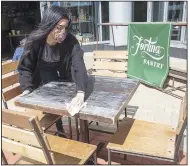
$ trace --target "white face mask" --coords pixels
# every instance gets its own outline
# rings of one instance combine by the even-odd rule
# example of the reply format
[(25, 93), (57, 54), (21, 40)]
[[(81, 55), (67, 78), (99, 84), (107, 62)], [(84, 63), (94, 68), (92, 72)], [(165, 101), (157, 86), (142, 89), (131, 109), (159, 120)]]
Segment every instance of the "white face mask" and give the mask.
[(50, 35), (49, 41), (50, 40), (54, 40), (51, 42), (55, 43), (55, 42), (59, 43), (63, 42), (66, 38), (68, 34), (68, 26), (67, 28), (69, 21), (66, 19), (62, 19), (62, 21), (61, 19), (52, 31), (51, 31), (49, 35)]
[(55, 38), (55, 40), (59, 43), (63, 42), (67, 36), (67, 33), (61, 33), (61, 32), (57, 34)]

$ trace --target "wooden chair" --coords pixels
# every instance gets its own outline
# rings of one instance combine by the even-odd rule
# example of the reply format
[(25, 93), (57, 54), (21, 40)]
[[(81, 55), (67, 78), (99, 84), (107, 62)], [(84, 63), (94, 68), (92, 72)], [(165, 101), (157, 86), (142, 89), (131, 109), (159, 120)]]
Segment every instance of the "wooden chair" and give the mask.
[[(184, 92), (187, 87), (187, 71), (176, 68), (170, 67), (169, 72), (167, 79), (168, 83), (166, 85), (169, 87), (171, 87), (171, 89), (165, 91), (165, 93), (168, 93), (174, 91), (179, 90)], [(176, 86), (175, 83), (176, 81), (182, 85), (180, 85)], [(180, 98), (180, 97), (181, 96), (174, 94), (176, 95), (172, 95), (177, 97)], [(173, 94), (172, 92), (171, 94)]]
[[(110, 50), (112, 51), (94, 51), (93, 55), (93, 59), (94, 61), (91, 75), (105, 76), (110, 77), (116, 77), (127, 78), (127, 73), (126, 75), (127, 70), (127, 66), (128, 52), (126, 51), (116, 51)], [(98, 126), (99, 124), (100, 123), (96, 122), (96, 127), (92, 125), (91, 126), (92, 120), (89, 124), (89, 128), (90, 130), (106, 132), (106, 133), (110, 133), (110, 131), (102, 130), (103, 129), (102, 126)], [(125, 118), (127, 115), (127, 111), (125, 107)], [(118, 127), (119, 123), (117, 123), (117, 125)], [(111, 133), (114, 133), (112, 130)]]
[[(19, 76), (17, 70), (16, 72), (18, 65), (19, 61), (12, 61), (10, 60), (3, 63), (2, 64), (2, 95), (3, 103), (5, 108), (8, 109), (7, 101), (8, 101), (16, 97), (22, 93), (18, 78)], [(40, 121), (40, 123), (44, 131), (48, 130), (58, 119), (62, 118), (62, 116), (55, 115), (51, 114), (45, 114), (42, 112), (30, 109), (27, 109), (26, 112), (30, 115), (37, 115)], [(72, 139), (72, 132), (71, 119), (72, 118), (68, 117), (69, 131), (69, 138)], [(77, 118), (75, 118), (76, 130), (77, 136), (77, 140), (79, 140), (78, 122)], [(63, 132), (62, 134), (64, 134)]]
[(144, 157), (157, 159), (162, 160), (174, 161), (176, 163), (179, 161), (178, 154), (181, 140), (185, 129), (187, 124), (187, 118), (186, 113), (187, 109), (186, 100), (186, 95), (182, 101), (180, 110), (179, 123), (177, 130), (170, 126), (162, 124), (148, 122), (144, 121), (127, 118), (124, 119), (110, 141), (107, 146), (108, 152), (108, 164), (111, 164), (111, 153), (118, 153), (134, 155)]
[(170, 67), (169, 72), (169, 78), (170, 76), (173, 80), (174, 83), (175, 79), (179, 79), (185, 81), (186, 83), (187, 79), (187, 71), (179, 69), (172, 67)]
[(18, 154), (22, 157), (14, 164), (31, 164), (29, 165), (36, 164), (63, 164), (61, 165), (70, 164), (84, 164), (90, 159), (93, 154), (94, 156), (94, 160), (96, 165), (96, 146), (94, 145), (87, 144), (80, 142), (67, 139), (43, 133), (42, 129), (39, 124), (38, 116), (29, 116), (21, 112), (14, 112), (3, 108), (2, 115), (2, 153), (2, 157), (4, 164), (8, 164), (5, 155), (3, 151), (6, 151)]
[(127, 79), (127, 73), (126, 75), (127, 70), (127, 66), (128, 52), (126, 51), (94, 51), (93, 57), (94, 61), (92, 75), (106, 76), (117, 77), (126, 77)]
[[(128, 55), (128, 51), (108, 50), (104, 51), (94, 51), (94, 55), (93, 56), (94, 62), (92, 70), (92, 74), (95, 75), (105, 76), (118, 77), (127, 77), (127, 71)], [(171, 67), (170, 67), (166, 83), (165, 82), (165, 87), (172, 87), (172, 88), (167, 90), (158, 88), (160, 90), (163, 92), (175, 97), (180, 98), (182, 97), (178, 95), (173, 93), (172, 92), (172, 91), (179, 90), (183, 91), (184, 88), (186, 88), (186, 85), (178, 86), (179, 87), (174, 87), (174, 82), (177, 81), (187, 84), (187, 73), (186, 71)], [(169, 84), (170, 80), (172, 80), (172, 85)], [(168, 84), (167, 82), (168, 80)]]
[[(17, 61), (7, 61), (3, 63), (2, 64), (2, 97), (3, 103), (5, 108), (8, 109), (8, 106), (7, 101), (16, 99), (15, 97), (19, 96), (22, 92), (19, 82), (18, 77), (17, 67), (19, 62)], [(40, 120), (40, 124), (45, 132), (45, 130), (46, 130), (54, 124), (61, 116), (50, 114), (45, 114), (42, 112), (30, 109), (26, 109), (25, 112), (26, 113), (29, 115), (37, 115)]]

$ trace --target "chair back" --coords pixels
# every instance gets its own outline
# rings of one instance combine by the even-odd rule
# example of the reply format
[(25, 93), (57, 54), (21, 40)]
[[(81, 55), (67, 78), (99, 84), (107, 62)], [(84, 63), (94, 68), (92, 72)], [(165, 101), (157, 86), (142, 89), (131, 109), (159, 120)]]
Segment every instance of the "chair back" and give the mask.
[(94, 62), (93, 66), (93, 70), (92, 75), (108, 76), (113, 77), (127, 77), (127, 73), (126, 75), (127, 70), (127, 66), (128, 52), (126, 51), (94, 51), (93, 56)]
[(49, 153), (45, 142), (42, 136), (43, 131), (42, 130), (39, 124), (39, 120), (38, 120), (37, 116), (29, 116), (21, 112), (19, 112), (11, 111), (7, 109), (3, 109), (2, 112), (2, 150), (7, 151), (18, 154), (25, 157), (32, 159), (39, 162), (47, 164), (51, 164), (53, 163), (51, 157), (50, 153)]
[(8, 101), (21, 94), (22, 92), (19, 82), (19, 73), (16, 71), (18, 66), (19, 61), (7, 61), (3, 63), (2, 64), (2, 97), (5, 108), (8, 109), (7, 102)]

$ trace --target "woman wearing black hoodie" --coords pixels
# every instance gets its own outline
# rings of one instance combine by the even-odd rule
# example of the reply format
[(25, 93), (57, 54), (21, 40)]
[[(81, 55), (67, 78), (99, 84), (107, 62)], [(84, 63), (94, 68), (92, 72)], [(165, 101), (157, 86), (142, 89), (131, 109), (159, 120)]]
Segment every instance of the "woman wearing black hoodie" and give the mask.
[[(41, 85), (45, 84), (51, 81), (61, 80), (70, 82), (74, 81), (76, 85), (76, 97), (72, 98), (71, 105), (75, 107), (81, 106), (84, 102), (85, 91), (87, 84), (88, 77), (87, 74), (83, 58), (83, 51), (80, 46), (76, 38), (70, 33), (71, 21), (67, 12), (64, 8), (56, 6), (52, 6), (45, 11), (43, 18), (38, 28), (31, 33), (27, 39), (24, 50), (24, 52), (20, 60), (18, 68), (19, 74), (19, 81), (23, 91), (22, 96), (29, 93)], [(57, 130), (63, 132), (63, 128), (61, 119), (56, 122)]]

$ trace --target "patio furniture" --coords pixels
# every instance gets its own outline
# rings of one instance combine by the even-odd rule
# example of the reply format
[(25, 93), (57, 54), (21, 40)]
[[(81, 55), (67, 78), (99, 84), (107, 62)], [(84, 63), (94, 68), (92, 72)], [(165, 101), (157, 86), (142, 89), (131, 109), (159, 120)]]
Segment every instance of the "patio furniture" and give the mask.
[[(182, 70), (177, 68), (170, 67), (168, 77), (168, 83), (169, 81), (170, 80), (172, 80), (172, 84), (169, 84), (169, 82), (167, 85), (172, 88), (170, 89), (165, 91), (165, 93), (170, 93), (171, 95), (171, 93), (170, 92), (178, 90), (183, 91), (185, 91), (185, 88), (187, 88), (187, 72), (186, 70)], [(184, 85), (179, 86), (175, 86), (175, 82), (177, 81), (183, 84)], [(181, 97), (175, 94), (175, 95), (172, 94), (174, 97), (175, 96), (179, 98)]]
[(173, 81), (175, 81), (175, 79), (179, 79), (185, 81), (187, 81), (187, 71), (178, 69), (179, 68), (175, 68), (171, 67), (173, 68), (170, 67), (169, 73), (169, 77), (173, 78)]
[[(3, 63), (2, 64), (2, 97), (3, 103), (5, 108), (8, 109), (8, 106), (7, 101), (13, 99), (13, 100), (22, 93), (20, 85), (18, 79), (19, 79), (18, 72), (16, 71), (19, 61), (7, 61)], [(35, 110), (34, 110), (29, 109), (25, 110), (25, 113), (29, 115), (37, 115), (40, 120), (40, 124), (42, 127), (44, 131), (45, 131), (55, 123), (61, 116), (59, 116), (51, 114), (45, 114), (41, 112), (39, 112)]]
[(126, 51), (111, 51), (105, 50), (107, 51), (94, 51), (93, 54), (93, 59), (94, 61), (93, 66), (92, 70), (93, 69), (92, 75), (109, 76), (114, 77), (118, 77), (127, 78), (127, 73), (126, 75), (127, 70), (127, 66), (128, 52)]
[[(96, 165), (96, 146), (83, 143), (51, 135), (47, 134), (44, 134), (42, 128), (40, 127), (38, 118), (35, 116), (29, 116), (24, 113), (18, 112), (14, 112), (3, 108), (2, 115), (2, 152), (7, 151), (15, 153), (21, 155), (20, 159), (15, 164), (31, 164), (29, 165), (36, 164), (63, 164), (61, 165), (68, 164), (84, 164), (94, 155), (94, 161)], [(4, 164), (8, 164), (4, 154), (4, 152), (2, 156)]]
[[(106, 50), (100, 51), (94, 51), (93, 54), (93, 59), (94, 63), (93, 64), (92, 71), (91, 75), (96, 75), (103, 76), (114, 77), (127, 78), (127, 73), (126, 75), (127, 70), (127, 66), (128, 52), (126, 51), (107, 50)], [(103, 129), (101, 125), (100, 127), (98, 122), (96, 122), (96, 128), (93, 124), (92, 126), (92, 120), (89, 124), (89, 129), (91, 130), (109, 133), (113, 133), (113, 129), (112, 131), (101, 130)], [(127, 110), (125, 107), (124, 112), (125, 110), (125, 117), (127, 117)], [(117, 126), (118, 128), (119, 123), (118, 121)]]
[(108, 152), (108, 164), (111, 164), (111, 153), (116, 153), (133, 155), (142, 157), (151, 158), (162, 160), (173, 161), (176, 163), (179, 161), (178, 156), (179, 148), (182, 137), (187, 124), (187, 118), (186, 114), (187, 110), (186, 95), (181, 102), (179, 121), (179, 124), (176, 131), (173, 127), (168, 125), (148, 122), (140, 120), (137, 120), (129, 118), (125, 118), (110, 141), (107, 146)]
[[(127, 71), (128, 55), (128, 51), (120, 50), (101, 50), (97, 51), (96, 49), (93, 54), (93, 59), (94, 61), (92, 69), (92, 75), (108, 76), (117, 77), (126, 77), (127, 79)], [(159, 88), (156, 88), (159, 90), (170, 95), (181, 99), (181, 96), (171, 92), (178, 90), (183, 91), (188, 86), (184, 85), (183, 85), (175, 87), (174, 85), (176, 81), (178, 81), (184, 84), (187, 84), (187, 71), (172, 67), (170, 67), (167, 79), (167, 81), (166, 81), (163, 89)], [(170, 88), (166, 90), (165, 87), (170, 87)], [(170, 82), (170, 80), (172, 80), (172, 84), (168, 82)]]
[[(89, 143), (88, 121), (95, 121), (108, 123), (112, 124), (117, 123), (117, 121), (122, 112), (132, 97), (140, 82), (132, 79), (120, 78), (105, 77), (99, 76), (89, 76), (87, 89), (85, 99), (87, 103), (87, 106), (81, 109), (79, 113), (74, 116), (80, 119), (80, 135), (83, 142)], [(65, 115), (70, 116), (67, 110), (66, 103), (70, 102), (72, 98), (76, 95), (76, 90), (75, 83), (71, 82), (51, 82), (46, 84), (35, 90), (31, 93), (27, 95), (18, 98), (15, 102), (16, 105), (28, 108), (36, 108), (36, 110), (58, 115)]]

